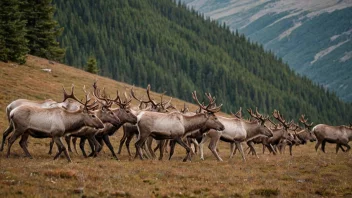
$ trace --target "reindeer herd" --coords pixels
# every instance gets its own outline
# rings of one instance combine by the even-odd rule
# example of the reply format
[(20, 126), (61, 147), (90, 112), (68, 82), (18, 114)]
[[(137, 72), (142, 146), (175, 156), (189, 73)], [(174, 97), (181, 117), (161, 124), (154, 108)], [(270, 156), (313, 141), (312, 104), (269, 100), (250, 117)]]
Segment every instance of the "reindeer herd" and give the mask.
[[(114, 135), (119, 128), (123, 125), (123, 134), (118, 151), (120, 155), (124, 143), (126, 145), (129, 156), (132, 156), (129, 146), (133, 137), (137, 135), (135, 157), (142, 160), (146, 158), (156, 158), (155, 151), (160, 150), (159, 160), (163, 159), (163, 155), (169, 148), (169, 160), (173, 154), (177, 142), (187, 151), (183, 161), (191, 160), (192, 155), (199, 149), (200, 156), (204, 161), (203, 148), (204, 144), (210, 139), (209, 148), (218, 161), (223, 161), (218, 152), (217, 146), (220, 140), (230, 144), (230, 159), (239, 150), (244, 162), (246, 158), (242, 144), (247, 144), (250, 153), (258, 157), (253, 144), (262, 144), (263, 153), (267, 150), (274, 155), (283, 152), (287, 145), (292, 156), (292, 146), (303, 145), (310, 141), (317, 141), (315, 148), (317, 151), (321, 144), (321, 150), (325, 152), (325, 143), (336, 143), (336, 154), (340, 148), (344, 153), (350, 150), (348, 142), (352, 140), (352, 126), (331, 126), (323, 124), (319, 124), (313, 127), (313, 123), (307, 124), (308, 120), (303, 114), (298, 120), (304, 125), (304, 129), (293, 121), (288, 122), (279, 111), (275, 110), (272, 115), (279, 123), (275, 123), (267, 116), (260, 114), (256, 108), (255, 112), (251, 109), (247, 110), (252, 119), (242, 119), (242, 108), (231, 117), (225, 117), (214, 114), (220, 111), (222, 105), (216, 105), (215, 98), (210, 94), (205, 94), (209, 102), (206, 106), (198, 100), (196, 91), (191, 95), (200, 108), (195, 112), (190, 112), (186, 106), (180, 111), (171, 104), (172, 97), (168, 102), (163, 102), (163, 93), (161, 96), (161, 100), (158, 104), (150, 95), (150, 86), (147, 87), (147, 101), (137, 97), (132, 86), (130, 95), (125, 92), (123, 99), (117, 90), (116, 98), (112, 99), (106, 93), (104, 88), (102, 92), (94, 81), (92, 94), (84, 88), (85, 96), (84, 103), (74, 95), (74, 86), (72, 85), (70, 94), (63, 88), (64, 98), (62, 102), (57, 102), (51, 99), (43, 101), (34, 101), (23, 99), (18, 99), (10, 103), (5, 110), (9, 124), (8, 128), (4, 131), (0, 151), (3, 151), (7, 139), (7, 157), (9, 157), (13, 143), (20, 137), (19, 144), (27, 157), (32, 158), (27, 148), (29, 136), (36, 138), (51, 138), (49, 153), (51, 155), (54, 142), (58, 149), (54, 159), (58, 158), (63, 152), (68, 161), (72, 162), (68, 152), (72, 152), (71, 140), (76, 151), (76, 143), (79, 138), (79, 145), (84, 157), (97, 157), (105, 144), (111, 152), (114, 158), (118, 159), (110, 140), (110, 136)], [(84, 145), (87, 139), (92, 152), (87, 156)], [(139, 106), (132, 107), (131, 103), (133, 98), (139, 102)], [(156, 148), (152, 149), (153, 141), (156, 141)], [(62, 140), (63, 136), (67, 144), (68, 150)]]

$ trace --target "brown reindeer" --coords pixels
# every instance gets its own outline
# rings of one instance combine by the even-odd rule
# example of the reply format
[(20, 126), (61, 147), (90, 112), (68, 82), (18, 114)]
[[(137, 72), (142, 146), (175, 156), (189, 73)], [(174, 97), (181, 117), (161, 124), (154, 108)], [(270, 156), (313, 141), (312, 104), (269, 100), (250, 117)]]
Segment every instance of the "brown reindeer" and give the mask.
[[(250, 150), (249, 152), (250, 152), (258, 158), (257, 154), (254, 148), (254, 144), (262, 144), (263, 146), (263, 151), (266, 146), (269, 150), (271, 152), (275, 155), (276, 155), (276, 152), (273, 147), (269, 142), (269, 136), (262, 135), (260, 136), (259, 136), (250, 140), (251, 141), (247, 141), (247, 144)], [(247, 109), (247, 110), (251, 117), (258, 121), (261, 125), (264, 125), (266, 121), (270, 120), (269, 119), (269, 115), (265, 117), (258, 112), (257, 107), (255, 113), (253, 113), (252, 109)]]
[[(295, 127), (293, 120), (289, 123), (287, 122), (286, 121), (280, 113), (280, 112), (275, 109), (273, 113), (274, 118), (278, 120), (281, 124), (283, 127), (282, 129), (274, 130), (273, 131), (273, 135), (274, 133), (273, 139), (269, 139), (269, 143), (278, 147), (281, 154), (283, 150), (283, 149), (286, 144), (289, 144), (290, 146), (290, 155), (292, 155), (292, 146), (296, 144), (299, 144), (300, 141), (293, 135), (288, 132), (288, 130), (296, 130), (291, 127)], [(276, 136), (275, 137), (275, 132), (278, 135)]]
[[(92, 153), (88, 156), (95, 156), (95, 151), (100, 152), (103, 146), (103, 141), (107, 145), (112, 154), (115, 159), (118, 159), (114, 151), (114, 149), (110, 141), (109, 136), (112, 136), (123, 124), (128, 123), (134, 124), (137, 122), (137, 118), (134, 114), (136, 113), (130, 108), (130, 104), (132, 100), (125, 93), (125, 99), (122, 101), (117, 90), (117, 95), (115, 99), (108, 99), (105, 93), (104, 96), (100, 95), (100, 92), (95, 82), (93, 85), (94, 90), (93, 94), (98, 100), (103, 101), (107, 104), (112, 105), (110, 104), (114, 103), (120, 107), (118, 108), (112, 108), (111, 110), (120, 120), (120, 124), (116, 125), (109, 123), (104, 123), (104, 128), (97, 131), (95, 137), (101, 146), (97, 148), (94, 147), (93, 143), (88, 139), (91, 147)], [(87, 138), (81, 137), (80, 143), (80, 147), (83, 153), (85, 153), (84, 147), (85, 141)]]
[(322, 144), (321, 149), (325, 154), (325, 144), (326, 142), (331, 143), (335, 143), (336, 145), (336, 152), (337, 154), (340, 147), (344, 152), (343, 146), (347, 147), (347, 150), (345, 152), (349, 151), (351, 147), (347, 143), (352, 140), (352, 131), (351, 127), (343, 125), (341, 126), (331, 126), (324, 124), (317, 124), (312, 130), (312, 131), (315, 135), (317, 139), (317, 143), (315, 147), (316, 151), (317, 151), (320, 145), (321, 144)]

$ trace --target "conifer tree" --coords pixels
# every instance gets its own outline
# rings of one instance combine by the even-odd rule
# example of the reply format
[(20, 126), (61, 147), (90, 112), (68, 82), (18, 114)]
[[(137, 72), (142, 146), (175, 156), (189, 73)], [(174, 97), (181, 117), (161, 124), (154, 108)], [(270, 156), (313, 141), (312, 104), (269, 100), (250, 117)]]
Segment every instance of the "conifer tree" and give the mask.
[(97, 61), (95, 57), (91, 56), (88, 59), (86, 69), (86, 71), (91, 73), (96, 74), (98, 73)]
[(25, 15), (25, 19), (27, 19), (27, 23), (26, 27), (27, 31), (26, 37), (29, 41), (28, 46), (30, 50), (30, 54), (52, 60), (60, 60), (64, 57), (65, 49), (61, 48), (57, 39), (62, 33), (63, 29), (58, 26), (58, 22), (53, 19), (55, 8), (52, 4), (52, 0), (40, 0), (42, 1), (34, 0), (24, 0), (21, 7)]
[(21, 64), (25, 63), (26, 59), (26, 54), (28, 53), (27, 42), (25, 38), (26, 31), (25, 26), (26, 21), (22, 19), (22, 14), (19, 7), (20, 4), (18, 0), (8, 0), (6, 1), (0, 1), (0, 60), (5, 62), (9, 61), (13, 61)]

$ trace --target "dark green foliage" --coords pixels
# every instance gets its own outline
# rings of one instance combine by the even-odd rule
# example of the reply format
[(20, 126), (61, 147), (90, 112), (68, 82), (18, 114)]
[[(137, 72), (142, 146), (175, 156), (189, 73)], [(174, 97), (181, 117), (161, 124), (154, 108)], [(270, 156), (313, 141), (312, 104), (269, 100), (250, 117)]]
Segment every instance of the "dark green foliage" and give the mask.
[[(167, 91), (168, 95), (192, 101), (191, 92), (196, 89), (198, 93), (210, 92), (217, 97), (217, 102), (224, 104), (222, 110), (226, 112), (235, 111), (240, 107), (247, 108), (253, 108), (257, 106), (262, 113), (270, 113), (277, 108), (288, 119), (293, 119), (297, 120), (300, 114), (305, 114), (311, 121), (335, 124), (349, 123), (352, 115), (352, 105), (341, 102), (336, 96), (315, 85), (309, 79), (297, 76), (288, 66), (270, 52), (265, 52), (262, 46), (255, 43), (250, 43), (244, 36), (230, 31), (228, 27), (208, 19), (192, 10), (188, 10), (185, 5), (179, 4), (169, 0), (143, 0), (116, 1), (112, 0), (100, 1), (87, 0), (67, 1), (54, 0), (57, 6), (56, 19), (66, 28), (59, 42), (68, 50), (64, 60), (68, 64), (83, 68), (86, 64), (89, 54), (95, 54), (102, 75), (118, 80), (144, 87), (150, 83), (153, 90), (160, 92)], [(206, 98), (199, 96), (200, 100)]]
[(21, 8), (23, 10), (25, 18), (27, 21), (26, 27), (27, 31), (26, 37), (28, 40), (28, 46), (30, 49), (30, 54), (37, 56), (46, 58), (52, 60), (62, 60), (65, 50), (59, 46), (59, 44), (57, 41), (57, 37), (62, 34), (63, 28), (59, 28), (57, 21), (54, 20), (53, 17), (55, 9), (52, 4), (52, 0), (40, 0), (42, 1), (34, 0), (23, 0)]
[(86, 71), (91, 73), (96, 74), (98, 73), (97, 61), (95, 57), (91, 56), (88, 59), (86, 69)]
[(0, 1), (0, 60), (5, 62), (9, 61), (13, 61), (21, 64), (25, 63), (26, 55), (28, 51), (27, 42), (25, 38), (26, 31), (25, 26), (26, 21), (23, 20), (23, 16), (19, 9), (20, 3), (18, 0), (9, 0), (5, 1)]

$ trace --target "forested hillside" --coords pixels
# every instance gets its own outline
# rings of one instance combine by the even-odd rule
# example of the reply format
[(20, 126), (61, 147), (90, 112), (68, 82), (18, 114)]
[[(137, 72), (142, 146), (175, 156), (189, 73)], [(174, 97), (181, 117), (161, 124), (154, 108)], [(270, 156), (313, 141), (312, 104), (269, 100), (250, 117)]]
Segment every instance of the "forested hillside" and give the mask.
[(54, 0), (57, 10), (55, 18), (65, 30), (60, 38), (61, 45), (66, 48), (65, 63), (81, 68), (85, 66), (89, 56), (96, 56), (101, 74), (117, 80), (144, 87), (149, 83), (158, 92), (167, 91), (168, 95), (191, 101), (191, 91), (196, 90), (201, 93), (210, 92), (217, 97), (217, 101), (224, 104), (222, 110), (226, 112), (235, 111), (240, 107), (249, 108), (258, 107), (261, 112), (272, 112), (274, 108), (279, 110), (288, 118), (297, 118), (302, 113), (309, 115), (311, 121), (335, 124), (346, 124), (351, 121), (352, 111), (351, 104), (342, 103), (335, 95), (325, 91), (322, 87), (315, 86), (310, 80), (298, 76), (286, 65), (279, 59), (269, 52), (265, 52), (262, 46), (250, 42), (242, 35), (231, 32), (229, 28), (209, 19), (205, 21), (203, 16), (188, 10), (185, 6), (170, 0), (141, 0), (117, 1), (113, 0), (99, 1), (87, 0), (65, 1)]
[(237, 30), (245, 35), (253, 41), (263, 44), (264, 48), (268, 50), (272, 50), (275, 55), (282, 57), (283, 61), (288, 63), (291, 68), (301, 75), (305, 75), (313, 81), (336, 93), (341, 99), (348, 102), (352, 102), (352, 94), (350, 90), (352, 86), (351, 70), (352, 64), (352, 26), (351, 22), (352, 14), (352, 3), (348, 0), (312, 0), (308, 1), (286, 0), (266, 0), (258, 1), (238, 0), (234, 1), (222, 0), (180, 0), (204, 15), (220, 22), (226, 23), (233, 31)]

